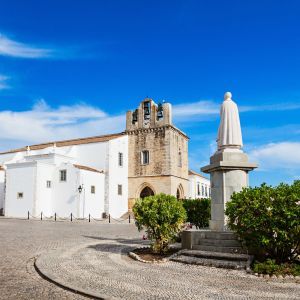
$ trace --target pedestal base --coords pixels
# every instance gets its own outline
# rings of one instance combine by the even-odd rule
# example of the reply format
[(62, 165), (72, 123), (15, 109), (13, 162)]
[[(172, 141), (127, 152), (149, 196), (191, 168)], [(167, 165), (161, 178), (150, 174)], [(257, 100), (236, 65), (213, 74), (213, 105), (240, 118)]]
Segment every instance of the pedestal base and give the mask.
[(257, 165), (250, 162), (249, 164), (247, 155), (241, 151), (225, 151), (215, 153), (210, 159), (210, 165), (202, 168), (202, 171), (206, 173), (210, 173), (211, 183), (211, 214), (210, 229), (216, 231), (222, 231), (226, 230), (226, 218), (225, 214), (226, 204), (230, 200), (233, 193), (236, 192), (240, 192), (243, 187), (248, 187), (248, 172), (254, 169)]

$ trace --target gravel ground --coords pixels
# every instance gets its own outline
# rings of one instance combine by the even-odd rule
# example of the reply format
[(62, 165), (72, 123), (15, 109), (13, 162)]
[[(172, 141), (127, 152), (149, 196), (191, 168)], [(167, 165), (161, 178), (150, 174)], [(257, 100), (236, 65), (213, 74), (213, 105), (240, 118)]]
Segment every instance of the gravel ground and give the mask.
[(100, 222), (89, 223), (85, 222), (74, 222), (34, 221), (11, 219), (0, 217), (0, 299), (86, 299), (86, 297), (67, 291), (44, 279), (39, 276), (34, 267), (34, 258), (41, 254), (54, 249), (71, 249), (76, 246), (91, 240), (88, 236), (93, 236), (115, 238), (140, 238), (141, 234), (137, 232), (134, 225), (104, 224), (99, 224)]
[(135, 299), (300, 299), (300, 285), (292, 281), (285, 281), (277, 279), (261, 279), (241, 271), (237, 271), (190, 265), (173, 262), (158, 264), (145, 264), (133, 260), (126, 255), (127, 251), (133, 249), (141, 244), (141, 234), (136, 231), (134, 225), (57, 222), (0, 219), (0, 229), (1, 233), (0, 244), (1, 253), (0, 260), (0, 299), (84, 299), (84, 297), (65, 290), (42, 278), (37, 274), (33, 266), (34, 258), (38, 256), (37, 265), (44, 273), (67, 286), (87, 291), (112, 298)]

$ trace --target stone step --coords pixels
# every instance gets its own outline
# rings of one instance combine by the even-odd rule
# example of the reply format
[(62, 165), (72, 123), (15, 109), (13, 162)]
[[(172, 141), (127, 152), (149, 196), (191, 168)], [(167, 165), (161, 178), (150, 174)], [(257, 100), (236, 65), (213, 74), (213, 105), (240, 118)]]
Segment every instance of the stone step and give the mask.
[(197, 244), (201, 245), (214, 246), (236, 247), (241, 247), (241, 246), (240, 242), (236, 239), (218, 239), (220, 240), (212, 239), (205, 238), (203, 239), (199, 239)]
[(246, 254), (237, 254), (229, 253), (217, 252), (213, 252), (197, 250), (181, 250), (178, 254), (181, 256), (188, 256), (202, 258), (212, 259), (221, 260), (240, 261), (250, 261), (248, 260), (252, 257)]
[(220, 246), (213, 246), (203, 245), (195, 244), (197, 245), (193, 245), (193, 249), (191, 250), (197, 250), (213, 252), (233, 253), (238, 253), (245, 254), (247, 253), (246, 249), (241, 248), (243, 247), (238, 247)]
[[(214, 231), (207, 230), (202, 230), (197, 232), (197, 239), (208, 239), (225, 240), (233, 240), (237, 239), (236, 235), (232, 232)], [(198, 230), (194, 230), (192, 231), (196, 231)]]
[(223, 260), (204, 258), (202, 258), (190, 256), (179, 255), (179, 256), (173, 258), (170, 260), (177, 262), (188, 264), (192, 264), (206, 266), (211, 266), (220, 268), (235, 269), (247, 269), (247, 262), (245, 261), (224, 260)]

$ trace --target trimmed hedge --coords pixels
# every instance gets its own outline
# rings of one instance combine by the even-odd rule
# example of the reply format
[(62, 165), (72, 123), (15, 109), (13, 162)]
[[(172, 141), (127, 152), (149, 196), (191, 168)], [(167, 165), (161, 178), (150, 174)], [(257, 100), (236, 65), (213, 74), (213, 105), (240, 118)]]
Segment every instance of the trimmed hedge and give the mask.
[(256, 257), (263, 260), (267, 258), (273, 259), (277, 264), (292, 261), (300, 254), (300, 250), (299, 246), (300, 240), (300, 181), (296, 181), (291, 185), (281, 183), (276, 187), (269, 186), (263, 183), (260, 187), (250, 188), (245, 188), (239, 193), (234, 193), (231, 198), (231, 201), (227, 203), (225, 212), (228, 217), (228, 225), (231, 230), (235, 231), (240, 238)]
[(205, 198), (201, 199), (187, 199), (183, 200), (183, 207), (185, 208), (187, 215), (187, 221), (196, 226), (197, 230), (199, 228), (204, 228), (209, 226), (209, 221), (211, 217), (211, 200), (208, 198)]

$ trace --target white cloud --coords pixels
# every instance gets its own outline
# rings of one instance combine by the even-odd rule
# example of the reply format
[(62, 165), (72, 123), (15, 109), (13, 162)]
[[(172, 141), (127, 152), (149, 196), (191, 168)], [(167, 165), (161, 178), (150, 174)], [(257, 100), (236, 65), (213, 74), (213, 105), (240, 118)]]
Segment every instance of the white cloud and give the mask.
[[(16, 147), (37, 143), (59, 140), (97, 135), (120, 132), (125, 129), (125, 114), (113, 116), (109, 115), (97, 108), (84, 104), (78, 104), (70, 106), (61, 106), (55, 109), (48, 106), (44, 100), (40, 100), (31, 110), (18, 112), (10, 111), (0, 111), (0, 134), (1, 140), (6, 147), (10, 144)], [(1, 150), (7, 150), (5, 149), (1, 147)]]
[(22, 58), (43, 58), (52, 57), (55, 53), (56, 52), (52, 49), (43, 48), (32, 45), (27, 44), (20, 42), (15, 41), (1, 34), (0, 35), (0, 55), (5, 56), (17, 57)]
[(249, 152), (249, 155), (252, 161), (255, 161), (259, 163), (259, 170), (274, 170), (276, 169), (280, 171), (284, 169), (287, 170), (300, 170), (300, 142), (280, 142), (278, 143), (272, 143), (261, 146)]
[[(179, 104), (173, 105), (173, 112), (174, 120), (181, 123), (184, 122), (189, 122), (192, 120), (201, 120), (209, 118), (213, 120), (215, 119), (211, 117), (215, 117), (219, 115), (221, 103), (219, 103), (209, 100), (201, 100), (203, 101), (191, 102), (183, 104)], [(291, 103), (279, 103), (271, 105), (252, 106), (248, 106), (238, 105), (240, 113), (260, 111), (280, 111), (293, 110), (300, 109), (300, 102)]]
[(270, 105), (252, 106), (240, 106), (239, 109), (240, 112), (259, 111), (278, 111), (295, 110), (300, 109), (300, 103), (295, 103), (289, 102), (291, 103), (277, 103)]
[(0, 90), (9, 88), (9, 85), (7, 83), (7, 79), (8, 81), (9, 77), (0, 74)]
[(197, 102), (182, 104), (173, 105), (173, 113), (174, 117), (180, 118), (181, 117), (186, 117), (204, 115), (213, 115), (218, 114), (220, 109), (219, 105), (211, 101), (199, 101)]

